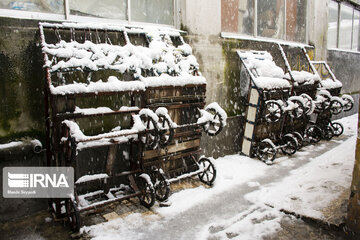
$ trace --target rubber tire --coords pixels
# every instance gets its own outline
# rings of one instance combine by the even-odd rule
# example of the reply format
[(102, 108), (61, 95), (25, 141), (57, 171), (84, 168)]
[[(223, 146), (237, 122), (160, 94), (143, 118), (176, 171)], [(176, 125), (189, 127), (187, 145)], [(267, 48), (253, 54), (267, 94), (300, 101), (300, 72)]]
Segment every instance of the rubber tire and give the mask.
[[(142, 176), (138, 176), (136, 181), (138, 189), (142, 192), (142, 195), (139, 196), (140, 203), (147, 208), (151, 208), (154, 205), (155, 201), (155, 191), (153, 187), (147, 182), (146, 178)], [(146, 198), (149, 197), (149, 199)]]
[[(335, 99), (336, 100), (331, 100), (330, 105), (330, 110), (332, 114), (337, 115), (342, 112), (343, 108), (343, 104), (339, 101)], [(334, 105), (339, 105), (339, 107), (334, 107)]]
[(287, 144), (285, 145), (287, 146), (281, 147), (281, 149), (283, 153), (288, 155), (292, 155), (296, 152), (298, 148), (298, 144), (296, 138), (294, 137), (289, 135), (285, 135), (282, 139), (283, 144)]
[[(218, 128), (215, 132), (212, 132), (210, 129), (210, 126), (216, 126), (216, 123), (211, 122), (211, 121), (204, 125), (203, 124), (203, 129), (205, 133), (209, 136), (215, 136), (219, 134), (222, 130), (224, 126), (223, 122), (223, 118), (222, 117), (216, 110), (217, 109), (211, 108), (209, 108), (205, 110), (212, 114), (213, 114), (214, 117), (212, 118), (214, 119), (218, 118), (219, 123)], [(208, 124), (210, 124), (211, 125), (209, 126)]]
[(317, 143), (321, 140), (322, 136), (322, 130), (317, 126), (313, 125), (311, 126), (310, 126), (305, 130), (306, 134), (304, 134), (308, 137), (312, 137), (313, 138), (309, 141), (312, 143)]
[[(145, 144), (148, 148), (153, 149), (158, 145), (159, 137), (156, 120), (154, 119), (150, 116), (146, 114), (142, 114), (141, 116), (140, 114), (140, 118), (144, 125), (147, 130), (149, 130), (149, 126), (150, 122), (152, 123), (154, 127), (154, 131), (153, 134), (149, 133), (146, 133), (146, 137)], [(154, 138), (152, 142), (148, 143), (148, 138), (150, 135), (151, 134)]]
[(334, 135), (334, 131), (332, 127), (329, 125), (328, 125), (324, 127), (326, 128), (324, 129), (323, 130), (323, 139), (328, 141), (332, 139)]
[[(279, 103), (275, 102), (277, 101), (270, 100), (265, 103), (264, 112), (264, 118), (266, 121), (267, 122), (273, 123), (277, 122), (281, 119), (283, 115), (283, 111), (282, 108)], [(273, 114), (271, 115), (276, 117), (273, 119), (268, 118), (266, 113), (269, 108), (273, 106), (270, 105), (274, 105), (277, 106), (278, 110), (275, 111), (278, 111), (276, 112), (281, 111), (279, 112), (280, 116), (275, 116), (275, 114)]]
[[(159, 144), (161, 148), (163, 148), (167, 146), (172, 142), (174, 134), (174, 130), (171, 126), (170, 121), (162, 114), (160, 114), (158, 115), (159, 119), (159, 124), (163, 126), (161, 127), (166, 127), (163, 125), (167, 124), (169, 128), (167, 131), (163, 130), (164, 129), (159, 129), (160, 134), (159, 139)], [(164, 139), (165, 136), (169, 137), (166, 139)], [(166, 134), (167, 132), (168, 130), (168, 134)]]
[[(212, 186), (214, 181), (215, 181), (216, 177), (216, 169), (213, 163), (208, 159), (204, 157), (203, 157), (199, 159), (198, 164), (203, 166), (205, 169), (205, 171), (198, 174), (200, 181), (210, 186)], [(212, 177), (205, 180), (205, 176), (209, 177), (207, 176), (210, 176), (208, 174), (210, 168), (212, 171)]]
[(81, 226), (81, 222), (80, 213), (75, 202), (70, 199), (66, 199), (65, 202), (65, 208), (68, 219), (70, 226), (70, 227), (73, 232), (79, 232)]
[(292, 132), (291, 134), (294, 136), (298, 143), (298, 147), (297, 150), (301, 149), (303, 146), (303, 136), (298, 132)]
[[(339, 136), (343, 133), (344, 129), (343, 125), (337, 122), (332, 122), (331, 125), (334, 131), (334, 136), (338, 137)], [(336, 130), (339, 129), (339, 131)]]
[[(157, 169), (158, 170), (153, 171), (151, 175), (152, 178), (151, 178), (154, 185), (155, 195), (156, 199), (161, 202), (167, 200), (170, 195), (170, 185), (166, 178), (164, 174)], [(163, 194), (158, 194), (161, 193)]]
[[(276, 156), (277, 152), (273, 145), (265, 141), (261, 141), (258, 145), (256, 149), (256, 154), (259, 159), (260, 160), (268, 164), (274, 160)], [(265, 159), (264, 156), (264, 150), (267, 148), (271, 150), (266, 152), (269, 154), (270, 158)]]

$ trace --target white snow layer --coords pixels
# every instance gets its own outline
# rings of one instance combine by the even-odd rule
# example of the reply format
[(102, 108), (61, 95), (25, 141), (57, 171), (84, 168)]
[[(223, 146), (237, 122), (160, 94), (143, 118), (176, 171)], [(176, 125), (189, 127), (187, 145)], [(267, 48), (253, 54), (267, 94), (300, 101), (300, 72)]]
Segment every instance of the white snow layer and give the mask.
[[(298, 213), (312, 216), (321, 217), (321, 208), (325, 208), (331, 201), (341, 194), (342, 188), (349, 188), (354, 160), (354, 152), (357, 129), (357, 114), (338, 121), (344, 125), (344, 137), (335, 138), (329, 142), (322, 142), (318, 144), (305, 147), (297, 153), (298, 157), (278, 157), (272, 166), (268, 166), (257, 160), (238, 155), (225, 156), (214, 161), (217, 167), (217, 178), (212, 188), (199, 187), (180, 191), (172, 194), (169, 200), (172, 204), (168, 207), (159, 207), (155, 205), (152, 210), (158, 214), (152, 215), (136, 213), (96, 225), (83, 227), (82, 231), (87, 233), (94, 239), (139, 239), (148, 239), (148, 232), (157, 233), (160, 238), (162, 233), (167, 231), (167, 227), (175, 224), (180, 230), (176, 236), (180, 239), (185, 239), (181, 233), (196, 228), (192, 233), (192, 239), (227, 239), (232, 236), (236, 239), (261, 239), (274, 233), (281, 228), (280, 221), (284, 218), (284, 214), (279, 211), (281, 208)], [(209, 207), (218, 201), (225, 204), (223, 198), (233, 191), (242, 191), (246, 188), (253, 188), (245, 198), (250, 201), (249, 205), (238, 205), (230, 206), (227, 214), (233, 217), (217, 218), (217, 209)], [(196, 220), (197, 210), (202, 207), (207, 208), (207, 219), (205, 225), (192, 225)], [(338, 146), (314, 158), (309, 159), (314, 149), (325, 148), (330, 143), (338, 143)], [(188, 225), (194, 228), (182, 228), (180, 220), (184, 214), (187, 215), (192, 212), (193, 218), (188, 218)], [(286, 177), (276, 176), (281, 168)], [(305, 162), (299, 167), (295, 168), (299, 161)], [(289, 172), (287, 167), (292, 167), (296, 169)], [(272, 177), (282, 180), (269, 181)], [(266, 204), (274, 205), (274, 209), (265, 205)], [(173, 221), (170, 225), (168, 221)]]
[(323, 80), (320, 82), (323, 88), (327, 89), (341, 88), (342, 87), (342, 83), (338, 80), (326, 79), (327, 80)]
[[(319, 81), (320, 81), (320, 76), (317, 74), (313, 74), (309, 72), (305, 71), (291, 71), (291, 73), (295, 82), (295, 85), (304, 84), (313, 84)], [(290, 79), (290, 74), (286, 72), (285, 77), (288, 79)]]

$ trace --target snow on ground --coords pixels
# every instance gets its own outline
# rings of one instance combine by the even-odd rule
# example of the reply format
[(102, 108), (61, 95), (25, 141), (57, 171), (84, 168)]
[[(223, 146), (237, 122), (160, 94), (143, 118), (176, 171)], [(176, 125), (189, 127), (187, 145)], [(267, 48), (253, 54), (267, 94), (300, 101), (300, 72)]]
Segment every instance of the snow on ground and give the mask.
[(357, 128), (357, 114), (337, 121), (343, 124), (345, 129), (343, 135), (328, 142), (322, 141), (315, 145), (307, 146), (291, 157), (281, 156), (276, 159), (274, 165), (268, 166), (257, 160), (237, 155), (226, 156), (215, 161), (217, 169), (217, 178), (212, 188), (199, 187), (180, 191), (172, 194), (168, 200), (172, 203), (170, 207), (160, 207), (156, 204), (152, 209), (157, 215), (143, 215), (136, 213), (101, 224), (82, 228), (82, 231), (86, 232), (95, 239), (155, 239), (259, 239), (275, 233), (281, 228), (280, 222), (284, 219), (292, 218), (279, 211), (283, 209), (312, 217), (323, 218), (321, 210), (342, 193), (350, 185), (354, 159)]

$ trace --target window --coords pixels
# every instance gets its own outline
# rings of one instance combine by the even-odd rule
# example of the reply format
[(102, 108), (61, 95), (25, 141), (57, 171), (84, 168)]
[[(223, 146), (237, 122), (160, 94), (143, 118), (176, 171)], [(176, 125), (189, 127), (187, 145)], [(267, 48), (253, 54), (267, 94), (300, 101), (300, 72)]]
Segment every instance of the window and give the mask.
[(222, 10), (221, 9), (222, 31), (225, 32), (236, 32), (241, 34), (280, 39), (302, 42), (306, 42), (306, 28), (307, 0), (222, 0), (221, 4)]
[[(175, 25), (174, 16), (175, 0), (93, 0), (0, 0), (0, 9), (3, 16), (12, 16), (21, 18), (25, 18), (25, 16), (32, 18), (34, 12), (40, 13), (33, 16), (41, 16), (38, 14), (41, 14), (51, 20), (51, 15), (42, 13), (49, 13), (62, 14), (57, 16), (65, 18), (65, 12), (68, 20), (79, 20), (83, 17), (88, 17), (118, 20), (133, 22), (141, 22), (170, 25)], [(16, 14), (16, 11), (4, 11), (4, 9), (17, 10), (25, 11), (23, 14)], [(27, 16), (25, 12), (28, 12)]]
[(334, 1), (330, 1), (329, 7), (328, 26), (328, 48), (338, 48), (348, 50), (352, 50), (359, 51), (360, 47), (359, 43), (360, 11), (356, 9), (352, 6), (345, 3), (339, 3)]
[(94, 0), (70, 0), (70, 15), (75, 15), (82, 16), (97, 17), (126, 20), (127, 18), (127, 0), (100, 0), (102, 1)]
[(63, 14), (64, 12), (64, 5), (63, 0), (27, 0), (22, 1), (6, 0), (2, 0), (0, 3), (0, 8), (16, 10), (29, 11), (35, 12), (54, 13), (58, 13)]

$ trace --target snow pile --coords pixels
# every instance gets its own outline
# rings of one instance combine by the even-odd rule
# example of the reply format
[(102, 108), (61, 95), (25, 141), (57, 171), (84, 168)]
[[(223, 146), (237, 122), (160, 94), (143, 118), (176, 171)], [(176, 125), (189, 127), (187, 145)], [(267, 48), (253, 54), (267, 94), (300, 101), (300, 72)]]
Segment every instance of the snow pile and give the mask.
[[(318, 74), (313, 74), (309, 72), (305, 71), (291, 71), (292, 76), (295, 82), (295, 86), (306, 84), (314, 84), (320, 81), (320, 78)], [(286, 73), (285, 76), (286, 79), (290, 80), (291, 79), (289, 73)]]
[(342, 87), (342, 83), (338, 80), (337, 79), (333, 80), (328, 78), (329, 79), (323, 80), (320, 82), (323, 88), (327, 89), (341, 88)]
[(101, 174), (85, 175), (79, 178), (75, 183), (76, 184), (77, 184), (89, 181), (99, 180), (110, 177), (108, 175), (108, 174), (103, 173)]
[(253, 75), (255, 84), (260, 88), (268, 89), (281, 88), (290, 88), (290, 84), (289, 81), (283, 79), (285, 76), (283, 69), (277, 66), (274, 61), (270, 53), (265, 51), (237, 51), (239, 56), (244, 62), (251, 73)]
[[(98, 146), (109, 145), (114, 142), (123, 143), (129, 142), (131, 140), (138, 140), (138, 133), (145, 130), (145, 127), (139, 116), (140, 115), (133, 115), (133, 121), (134, 123), (131, 129), (125, 129), (121, 130), (121, 128), (115, 128), (108, 133), (104, 133), (92, 136), (86, 136), (81, 130), (79, 126), (76, 122), (68, 120), (64, 120), (62, 123), (68, 127), (70, 131), (70, 136), (78, 143), (76, 147), (79, 150), (92, 147)], [(68, 140), (67, 138), (63, 137), (60, 141), (64, 142)], [(145, 111), (147, 109), (142, 109)]]
[[(67, 42), (62, 40), (55, 44), (47, 44), (43, 34), (42, 48), (43, 52), (47, 54), (47, 60), (44, 67), (49, 68), (50, 72), (79, 71), (89, 70), (96, 71), (103, 69), (115, 70), (123, 74), (126, 72), (131, 73), (135, 79), (141, 79), (146, 86), (182, 86), (186, 84), (206, 84), (205, 78), (197, 77), (193, 76), (201, 73), (198, 72), (199, 65), (196, 59), (192, 54), (192, 50), (190, 46), (184, 43), (179, 32), (165, 30), (153, 28), (133, 29), (101, 25), (102, 29), (112, 29), (123, 32), (127, 43), (123, 46), (106, 43), (95, 43), (88, 41), (81, 43), (75, 41)], [(144, 86), (139, 86), (136, 81), (126, 83), (127, 88), (118, 86), (120, 84), (109, 79), (107, 84), (101, 81), (87, 85), (78, 83), (71, 84), (57, 88), (52, 87), (53, 94), (63, 94), (85, 92), (119, 91), (123, 88), (133, 90), (140, 90)], [(138, 33), (145, 34), (149, 40), (149, 47), (137, 46), (133, 45), (129, 39), (128, 33)], [(40, 26), (47, 26), (61, 28), (65, 28), (69, 27), (74, 28), (96, 29), (98, 25), (74, 24), (41, 24)], [(170, 35), (180, 37), (181, 45), (175, 47), (170, 39)], [(154, 78), (143, 77), (143, 70), (147, 70)], [(115, 85), (113, 91), (108, 85)]]
[(221, 116), (222, 126), (226, 126), (227, 115), (225, 111), (221, 108), (217, 102), (214, 102), (210, 104), (205, 108), (205, 110), (209, 110), (212, 109)]
[(51, 93), (55, 95), (75, 94), (82, 93), (89, 93), (110, 92), (133, 91), (145, 91), (145, 87), (142, 81), (121, 81), (117, 78), (111, 75), (105, 83), (101, 80), (94, 82), (90, 82), (89, 84), (81, 83), (76, 83), (54, 87), (52, 84), (50, 87)]

